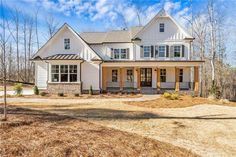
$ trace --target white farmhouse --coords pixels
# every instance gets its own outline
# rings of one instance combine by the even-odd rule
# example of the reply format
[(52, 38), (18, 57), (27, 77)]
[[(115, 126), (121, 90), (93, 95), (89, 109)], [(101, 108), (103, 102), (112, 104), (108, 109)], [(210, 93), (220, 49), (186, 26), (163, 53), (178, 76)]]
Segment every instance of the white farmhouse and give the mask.
[(62, 92), (67, 93), (75, 93), (88, 92), (91, 85), (93, 90), (98, 92), (107, 91), (123, 91), (146, 92), (156, 93), (160, 91), (169, 90), (173, 90), (177, 91), (193, 89), (197, 94), (199, 90), (199, 67), (205, 62), (198, 58), (192, 57), (192, 41), (195, 39), (185, 31), (163, 8), (148, 24), (143, 27), (133, 27), (128, 30), (124, 30), (104, 32), (84, 32), (79, 34), (72, 29), (68, 24), (64, 24), (58, 31), (34, 56), (32, 60), (35, 64), (35, 82), (39, 89), (45, 89), (52, 93)]

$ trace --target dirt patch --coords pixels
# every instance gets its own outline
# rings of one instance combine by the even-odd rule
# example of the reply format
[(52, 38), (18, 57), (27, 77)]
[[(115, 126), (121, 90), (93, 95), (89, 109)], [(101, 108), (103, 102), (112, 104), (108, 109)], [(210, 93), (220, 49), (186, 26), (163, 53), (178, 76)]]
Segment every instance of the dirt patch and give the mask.
[[(0, 127), (1, 136), (0, 145), (0, 156), (80, 156), (78, 155), (87, 156), (160, 156), (198, 156), (185, 149), (166, 143), (142, 137), (138, 135), (112, 129), (91, 123), (84, 120), (77, 119), (67, 116), (60, 116), (56, 114), (50, 114), (46, 112), (19, 108), (15, 108), (11, 107), (9, 110), (9, 121), (15, 122), (17, 121), (19, 125), (5, 125), (5, 127)], [(20, 122), (24, 122), (28, 125), (22, 123), (20, 126)]]
[(162, 96), (160, 98), (153, 100), (142, 102), (126, 102), (126, 104), (143, 107), (156, 108), (179, 108), (188, 107), (201, 104), (208, 104), (217, 105), (232, 106), (236, 107), (236, 102), (223, 102), (219, 100), (211, 100), (206, 98), (198, 97), (194, 97), (187, 95), (182, 95), (184, 96), (180, 96), (179, 100), (173, 100), (167, 99)]

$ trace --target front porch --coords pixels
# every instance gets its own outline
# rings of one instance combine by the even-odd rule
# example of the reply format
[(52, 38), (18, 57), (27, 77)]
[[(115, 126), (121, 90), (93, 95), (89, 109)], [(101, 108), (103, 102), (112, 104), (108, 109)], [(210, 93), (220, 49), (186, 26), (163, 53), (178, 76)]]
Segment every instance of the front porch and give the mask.
[(198, 94), (199, 90), (198, 86), (199, 86), (199, 66), (176, 66), (172, 67), (168, 66), (148, 67), (136, 67), (132, 66), (126, 67), (119, 67), (113, 66), (115, 67), (102, 67), (102, 90), (106, 92), (127, 92), (150, 93), (160, 93), (166, 91), (175, 91), (180, 92), (185, 91), (194, 91), (195, 94)]

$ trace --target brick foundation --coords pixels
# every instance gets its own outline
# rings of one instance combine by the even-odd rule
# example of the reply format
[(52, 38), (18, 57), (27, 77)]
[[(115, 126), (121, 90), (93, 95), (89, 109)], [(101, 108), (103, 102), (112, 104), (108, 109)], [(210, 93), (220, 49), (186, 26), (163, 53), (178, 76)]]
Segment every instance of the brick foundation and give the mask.
[(47, 88), (49, 93), (55, 94), (60, 93), (69, 94), (73, 94), (77, 93), (81, 94), (81, 83), (48, 83), (48, 87)]

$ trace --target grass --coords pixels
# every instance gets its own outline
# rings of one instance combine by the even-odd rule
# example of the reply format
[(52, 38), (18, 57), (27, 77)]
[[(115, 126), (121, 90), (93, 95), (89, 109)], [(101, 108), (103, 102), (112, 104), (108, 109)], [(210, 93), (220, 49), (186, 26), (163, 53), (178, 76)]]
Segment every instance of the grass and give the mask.
[(236, 107), (236, 103), (234, 102), (228, 102), (228, 103), (220, 101), (221, 100), (211, 100), (206, 98), (198, 97), (194, 97), (187, 95), (183, 95), (177, 100), (173, 100), (167, 99), (162, 96), (160, 98), (153, 100), (141, 102), (126, 102), (126, 104), (143, 107), (156, 108), (179, 108), (188, 107), (201, 104), (219, 105), (230, 106)]
[(84, 120), (76, 119), (66, 116), (61, 116), (41, 111), (38, 111), (21, 108), (10, 107), (9, 112), (9, 118), (8, 122), (0, 122), (1, 142), (0, 156), (81, 156), (154, 156), (180, 156), (184, 157), (191, 156), (197, 156), (197, 155), (185, 149), (166, 143), (142, 137), (138, 135), (120, 131), (94, 124)]

